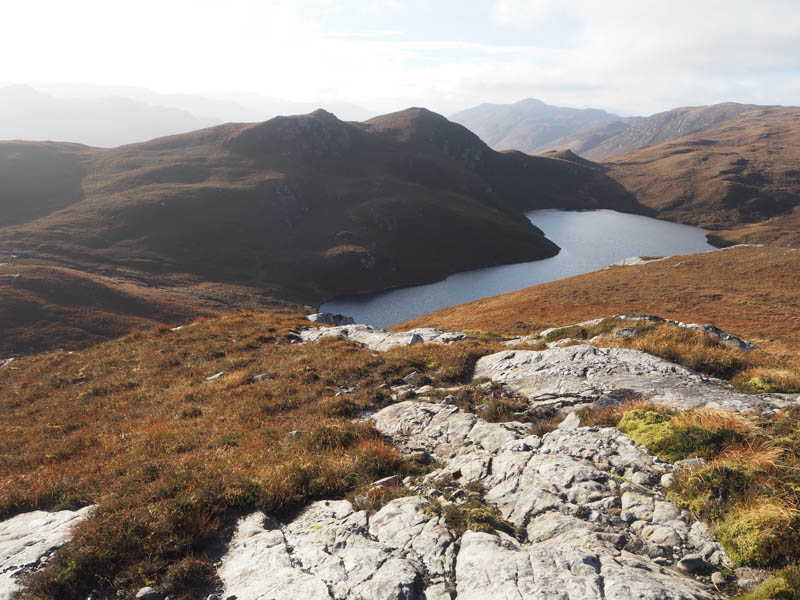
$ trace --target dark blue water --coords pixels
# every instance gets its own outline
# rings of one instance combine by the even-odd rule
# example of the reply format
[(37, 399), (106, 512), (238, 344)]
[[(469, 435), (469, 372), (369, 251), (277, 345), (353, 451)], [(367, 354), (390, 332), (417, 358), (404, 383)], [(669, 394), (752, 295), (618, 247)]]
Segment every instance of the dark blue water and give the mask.
[(398, 289), (374, 295), (336, 299), (323, 305), (321, 311), (351, 315), (356, 322), (385, 327), (446, 307), (596, 270), (627, 257), (689, 254), (715, 249), (705, 241), (705, 231), (699, 228), (608, 210), (578, 212), (551, 210), (540, 210), (527, 213), (528, 218), (562, 249), (556, 257), (538, 261), (487, 268), (455, 274), (440, 282)]

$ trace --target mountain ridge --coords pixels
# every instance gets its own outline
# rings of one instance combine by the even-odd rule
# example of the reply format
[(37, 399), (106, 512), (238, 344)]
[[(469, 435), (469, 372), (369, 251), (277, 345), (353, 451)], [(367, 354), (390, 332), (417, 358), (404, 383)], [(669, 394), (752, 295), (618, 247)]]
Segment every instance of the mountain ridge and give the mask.
[(310, 305), (337, 295), (373, 291), (437, 280), (452, 272), (552, 256), (558, 249), (521, 214), (529, 209), (605, 207), (647, 213), (595, 165), (512, 152), (498, 154), (467, 129), (419, 107), (358, 123), (343, 122), (325, 110), (250, 124), (228, 124), (111, 149), (101, 149), (68, 144), (11, 142), (0, 143), (0, 189), (15, 191), (0, 198), (0, 253), (18, 257), (7, 266), (39, 264), (144, 282), (166, 288), (207, 280), (221, 286), (244, 286), (271, 306), (274, 299)]
[(531, 154), (533, 149), (547, 146), (551, 141), (581, 130), (592, 124), (618, 120), (622, 118), (600, 109), (580, 109), (560, 107), (548, 105), (538, 99), (528, 98), (512, 104), (484, 104), (455, 113), (449, 118), (469, 128), (496, 150), (517, 150)]

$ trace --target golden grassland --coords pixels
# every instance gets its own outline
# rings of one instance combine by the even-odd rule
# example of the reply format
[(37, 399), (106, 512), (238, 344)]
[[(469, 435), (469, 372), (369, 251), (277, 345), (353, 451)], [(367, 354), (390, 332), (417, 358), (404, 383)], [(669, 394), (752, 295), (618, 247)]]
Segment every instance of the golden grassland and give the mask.
[[(52, 509), (98, 504), (91, 517), (77, 529), (75, 538), (28, 582), (32, 598), (84, 598), (93, 589), (120, 589), (129, 593), (145, 583), (185, 598), (195, 597), (214, 582), (214, 568), (202, 552), (232, 514), (256, 508), (281, 513), (296, 508), (312, 498), (341, 497), (380, 477), (415, 472), (421, 465), (402, 458), (370, 425), (351, 420), (366, 408), (377, 409), (390, 400), (380, 387), (418, 369), (435, 383), (447, 384), (464, 380), (478, 356), (495, 348), (475, 340), (448, 347), (417, 345), (380, 354), (336, 338), (307, 346), (289, 343), (303, 319), (277, 315), (238, 314), (197, 323), (174, 333), (166, 326), (134, 333), (80, 352), (46, 354), (21, 360), (0, 372), (0, 519), (35, 508)], [(223, 370), (229, 374), (212, 382), (205, 379)], [(353, 394), (336, 396), (342, 388), (355, 389)], [(254, 382), (254, 375), (267, 374), (267, 381)]]
[[(76, 530), (75, 538), (55, 554), (45, 569), (27, 579), (28, 598), (85, 598), (93, 589), (132, 592), (144, 584), (185, 599), (202, 597), (217, 581), (208, 545), (226, 534), (234, 516), (256, 508), (284, 515), (317, 498), (350, 497), (362, 508), (374, 511), (399, 491), (371, 490), (368, 483), (386, 475), (420, 473), (426, 468), (416, 456), (401, 456), (368, 424), (356, 419), (391, 402), (385, 384), (396, 384), (416, 369), (427, 383), (445, 387), (466, 382), (478, 357), (502, 349), (502, 335), (491, 333), (450, 345), (421, 344), (378, 353), (342, 339), (327, 339), (315, 344), (295, 344), (297, 329), (310, 323), (294, 315), (242, 313), (198, 321), (176, 332), (163, 325), (72, 353), (58, 352), (28, 357), (0, 370), (0, 519), (33, 509), (55, 509), (97, 504), (92, 516)], [(691, 480), (679, 476), (674, 498), (716, 525), (727, 548), (742, 546), (740, 563), (781, 567), (767, 551), (737, 542), (776, 523), (786, 532), (786, 515), (796, 515), (799, 481), (796, 476), (800, 413), (768, 420), (711, 412), (680, 415), (643, 405), (583, 415), (588, 424), (619, 425), (636, 440), (672, 459), (696, 454), (708, 459), (707, 471), (694, 472)], [(798, 385), (797, 370), (781, 356), (729, 348), (699, 332), (666, 325), (611, 320), (583, 332), (565, 328), (549, 337), (588, 337), (635, 325), (643, 332), (635, 338), (604, 337), (610, 343), (635, 347), (732, 381), (743, 389), (765, 386), (784, 391)], [(510, 420), (525, 407), (521, 399), (503, 397), (499, 390), (472, 385), (455, 392), (456, 404), (472, 411), (490, 397), (480, 416), (492, 421)], [(489, 508), (475, 505), (475, 518), (460, 513), (447, 516), (460, 527), (496, 527), (496, 516)], [(556, 426), (559, 416), (533, 414), (532, 432), (542, 435)], [(723, 470), (737, 464), (747, 464), (746, 479)], [(228, 374), (210, 382), (207, 378), (222, 371)], [(542, 339), (532, 341), (529, 347), (542, 347)]]
[(614, 267), (448, 308), (422, 316), (396, 326), (398, 330), (412, 327), (435, 326), (450, 330), (479, 329), (509, 335), (528, 335), (542, 329), (620, 313), (650, 314), (687, 322), (711, 323), (758, 345), (767, 351), (780, 356), (797, 357), (800, 352), (800, 250), (774, 247), (738, 247), (720, 251), (676, 257), (639, 266)]

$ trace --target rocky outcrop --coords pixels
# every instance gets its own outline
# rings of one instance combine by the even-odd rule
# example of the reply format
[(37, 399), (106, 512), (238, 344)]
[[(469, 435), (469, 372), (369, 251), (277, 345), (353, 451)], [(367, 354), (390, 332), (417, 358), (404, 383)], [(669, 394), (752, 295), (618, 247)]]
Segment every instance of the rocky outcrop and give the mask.
[(441, 329), (431, 328), (421, 328), (410, 330), (406, 332), (392, 332), (367, 325), (359, 324), (334, 327), (312, 328), (301, 331), (299, 335), (303, 342), (314, 342), (325, 337), (343, 337), (354, 341), (374, 350), (384, 351), (396, 347), (426, 342), (443, 343), (450, 343), (467, 338), (466, 334), (455, 332), (445, 332)]
[(71, 528), (86, 518), (92, 507), (87, 507), (77, 511), (68, 510), (55, 512), (35, 511), (18, 515), (0, 523), (0, 600), (10, 600), (20, 587), (17, 580), (19, 575), (35, 570), (43, 566), (52, 551), (64, 544), (69, 539)]
[(327, 313), (315, 313), (307, 316), (307, 320), (324, 325), (338, 326), (355, 324), (355, 321), (351, 317), (339, 314)]
[(617, 314), (612, 318), (622, 320), (643, 321), (670, 324), (677, 327), (698, 330), (704, 333), (728, 346), (745, 350), (752, 350), (757, 348), (756, 345), (745, 341), (713, 325), (692, 323), (686, 323), (670, 319), (666, 319), (658, 316), (629, 314)]
[(774, 410), (793, 401), (791, 397), (779, 394), (752, 395), (737, 392), (720, 380), (709, 379), (678, 365), (639, 351), (619, 348), (599, 348), (588, 345), (577, 345), (569, 347), (537, 351), (510, 350), (483, 357), (476, 363), (474, 378), (488, 378), (527, 397), (533, 403), (560, 407), (584, 403), (609, 402), (625, 399), (643, 397), (681, 409), (689, 409), (705, 406), (737, 411), (747, 411), (756, 408), (763, 410)]
[(431, 600), (446, 598), (444, 578), (454, 568), (454, 539), (438, 518), (430, 518), (424, 514), (425, 499), (410, 496), (392, 501), (369, 519), (364, 511), (356, 511), (348, 501), (319, 501), (307, 506), (292, 522), (281, 524), (261, 513), (254, 513), (239, 520), (228, 554), (223, 559), (218, 572), (225, 586), (224, 597), (236, 596), (238, 600), (276, 600), (290, 598), (317, 600), (368, 598), (378, 600), (427, 598)]
[[(664, 498), (660, 482), (674, 467), (653, 457), (616, 430), (581, 427), (557, 430), (540, 438), (521, 423), (490, 423), (450, 405), (420, 402), (402, 402), (383, 409), (372, 417), (376, 427), (404, 451), (425, 452), (442, 467), (418, 480), (406, 480), (409, 496), (393, 500), (371, 517), (344, 501), (315, 502), (289, 522), (281, 523), (259, 512), (240, 519), (231, 545), (219, 568), (226, 596), (234, 595), (241, 600), (266, 600), (291, 597), (352, 600), (360, 598), (422, 600), (506, 598), (583, 600), (636, 598), (694, 600), (719, 598), (707, 578), (729, 560), (704, 527)], [(507, 531), (467, 531), (460, 536), (449, 524), (444, 508), (476, 510), (464, 500), (477, 489), (508, 523)], [(439, 489), (438, 481), (449, 481), (458, 488), (445, 499)]]
[[(549, 328), (541, 331), (536, 335), (515, 338), (504, 343), (512, 347), (528, 342), (533, 339), (546, 338), (551, 334), (557, 331), (579, 328), (592, 327), (599, 325), (608, 320), (626, 320), (630, 321), (668, 324), (676, 327), (697, 330), (704, 333), (728, 346), (750, 351), (757, 348), (757, 346), (733, 335), (711, 324), (686, 323), (657, 316), (632, 314), (617, 314), (609, 319), (605, 318), (599, 318), (563, 326)], [(562, 342), (573, 343), (580, 340), (565, 338), (548, 344), (549, 347), (555, 347)], [(603, 335), (595, 337), (591, 341), (602, 339)], [(634, 330), (635, 334), (628, 337), (639, 334), (638, 330)]]

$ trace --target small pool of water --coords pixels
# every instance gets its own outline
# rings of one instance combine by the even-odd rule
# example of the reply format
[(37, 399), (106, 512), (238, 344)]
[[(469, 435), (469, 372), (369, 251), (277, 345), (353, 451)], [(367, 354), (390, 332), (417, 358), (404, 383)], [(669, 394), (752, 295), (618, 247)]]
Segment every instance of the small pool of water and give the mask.
[(402, 288), (369, 296), (342, 297), (323, 304), (320, 311), (344, 314), (353, 317), (356, 322), (381, 327), (388, 327), (429, 312), (477, 299), (501, 294), (599, 269), (619, 260), (633, 256), (658, 256), (696, 253), (715, 249), (706, 241), (704, 229), (608, 210), (581, 211), (538, 210), (527, 213), (527, 217), (562, 249), (557, 256), (543, 260), (487, 268), (454, 274), (442, 281), (431, 284)]

